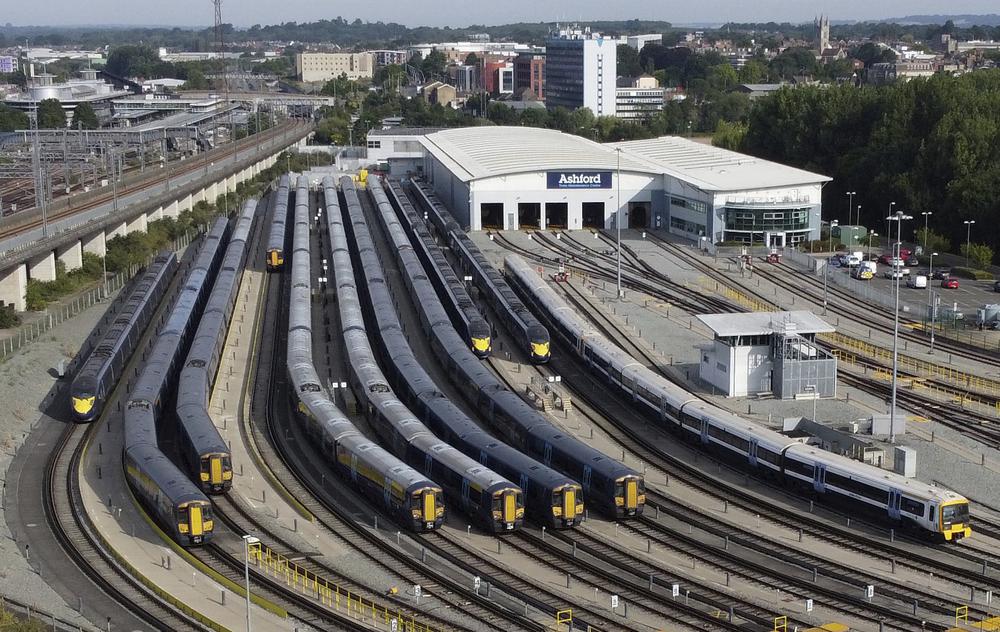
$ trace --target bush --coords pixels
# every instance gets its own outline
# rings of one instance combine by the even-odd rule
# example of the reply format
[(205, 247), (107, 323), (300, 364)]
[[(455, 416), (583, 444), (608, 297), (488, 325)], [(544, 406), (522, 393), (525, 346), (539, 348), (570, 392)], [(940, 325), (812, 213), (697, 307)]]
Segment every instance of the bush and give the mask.
[(961, 254), (967, 257), (976, 268), (982, 269), (987, 267), (992, 263), (993, 253), (992, 248), (985, 244), (977, 243), (961, 244)]
[(978, 280), (991, 280), (995, 277), (993, 274), (984, 270), (970, 268), (968, 267), (957, 266), (951, 268), (951, 276), (967, 279)]
[(6, 329), (18, 326), (21, 324), (21, 318), (16, 313), (12, 305), (5, 305), (0, 308), (0, 328)]

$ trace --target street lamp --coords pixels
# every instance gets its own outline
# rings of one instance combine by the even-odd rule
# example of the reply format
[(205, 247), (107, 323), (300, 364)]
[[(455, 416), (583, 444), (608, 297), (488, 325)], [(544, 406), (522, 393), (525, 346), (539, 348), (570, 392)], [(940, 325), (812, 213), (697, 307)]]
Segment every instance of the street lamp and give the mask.
[(932, 287), (933, 271), (933, 258), (939, 253), (933, 252), (930, 255), (930, 259), (928, 273), (928, 308), (930, 312), (931, 325), (930, 332), (930, 354), (934, 354), (935, 324), (936, 311), (934, 308), (934, 300)]
[(868, 236), (868, 241), (867, 254), (866, 259), (870, 260), (871, 256), (871, 252), (872, 238), (879, 236), (877, 232), (870, 232)]
[[(887, 219), (886, 224), (886, 235), (891, 241), (891, 230), (890, 226), (891, 226), (890, 222)], [(888, 206), (888, 216), (893, 216), (893, 208), (896, 204), (896, 202), (890, 202)]]
[[(891, 394), (890, 423), (890, 443), (894, 443), (896, 405), (897, 395), (898, 351), (899, 316), (899, 280), (902, 275), (893, 273), (895, 293), (893, 348), (892, 381)], [(898, 211), (894, 214), (887, 217), (887, 222), (897, 221), (897, 240), (894, 247), (892, 266), (897, 272), (901, 267), (896, 265), (901, 246), (901, 225), (903, 220), (911, 220), (913, 216), (905, 215), (902, 211)]]
[(849, 198), (848, 215), (848, 222), (851, 223), (851, 215), (853, 207), (853, 197), (857, 193), (853, 191), (846, 192), (846, 194)]
[(860, 218), (861, 210), (862, 206), (860, 204), (856, 206), (857, 214), (857, 218), (855, 224), (855, 225), (860, 224)]
[(969, 254), (970, 248), (971, 230), (971, 226), (976, 223), (975, 220), (966, 220), (963, 222), (967, 227), (967, 236), (965, 266), (968, 267), (969, 265)]
[(923, 250), (925, 253), (927, 249), (928, 229), (928, 218), (934, 213), (927, 211), (920, 214), (924, 216), (924, 228), (923, 241)]
[(817, 409), (817, 400), (819, 397), (819, 393), (816, 385), (808, 385), (803, 388), (804, 392), (812, 393), (813, 407), (812, 416), (812, 420), (816, 423)]
[(249, 572), (249, 547), (260, 543), (259, 538), (249, 535), (242, 536), (244, 544), (244, 561), (246, 600), (246, 632), (251, 632), (251, 598)]
[(621, 220), (622, 216), (621, 201), (621, 171), (620, 167), (621, 153), (621, 148), (616, 148), (617, 162), (617, 205), (616, 222), (615, 220), (617, 235), (617, 295), (620, 300), (623, 296), (622, 283), (621, 250)]
[[(828, 281), (830, 262), (830, 258), (828, 258), (824, 267), (824, 288), (823, 311), (824, 316), (827, 312), (828, 296)], [(830, 223), (829, 247), (831, 252), (833, 251), (832, 240), (833, 236), (832, 235), (833, 229), (840, 225), (837, 220), (832, 220)]]

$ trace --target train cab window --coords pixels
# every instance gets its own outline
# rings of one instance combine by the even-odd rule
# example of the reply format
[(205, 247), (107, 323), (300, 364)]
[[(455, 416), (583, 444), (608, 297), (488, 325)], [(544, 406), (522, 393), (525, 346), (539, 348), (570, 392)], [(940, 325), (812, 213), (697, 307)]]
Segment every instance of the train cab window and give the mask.
[(947, 523), (967, 523), (969, 520), (969, 511), (968, 504), (962, 503), (964, 504), (949, 505), (942, 508), (942, 520)]
[(919, 517), (923, 517), (925, 510), (925, 505), (920, 502), (904, 496), (901, 499), (900, 510)]

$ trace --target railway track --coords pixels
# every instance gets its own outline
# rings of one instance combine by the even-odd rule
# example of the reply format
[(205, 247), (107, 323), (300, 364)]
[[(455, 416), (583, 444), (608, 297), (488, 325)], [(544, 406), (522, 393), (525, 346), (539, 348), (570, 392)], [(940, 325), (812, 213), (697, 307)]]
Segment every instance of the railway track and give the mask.
[[(37, 209), (20, 213), (9, 216), (0, 228), (0, 241), (41, 226), (44, 220)], [(146, 190), (168, 180), (204, 169), (205, 165), (204, 160), (192, 160), (181, 166), (175, 166), (171, 172), (144, 180), (122, 192), (133, 193)], [(44, 221), (50, 224), (105, 204), (114, 198), (113, 192), (98, 196), (81, 206), (69, 206), (47, 216)], [(280, 126), (264, 132), (260, 140), (266, 142), (300, 128), (298, 122), (285, 126)], [(241, 151), (258, 143), (256, 136), (241, 140), (237, 151)], [(232, 152), (232, 148), (224, 147), (217, 156), (223, 157)]]

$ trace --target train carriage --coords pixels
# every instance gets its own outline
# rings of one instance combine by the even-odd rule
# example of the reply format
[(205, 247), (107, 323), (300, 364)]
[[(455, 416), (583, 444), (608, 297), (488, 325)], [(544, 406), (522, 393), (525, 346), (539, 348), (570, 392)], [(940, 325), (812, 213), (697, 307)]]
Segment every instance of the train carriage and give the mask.
[(128, 361), (149, 324), (178, 266), (175, 253), (164, 251), (155, 257), (120, 308), (107, 330), (75, 374), (69, 390), (71, 411), (75, 421), (88, 422), (97, 419), (101, 414), (104, 403), (117, 384)]
[(443, 523), (447, 511), (441, 487), (363, 435), (333, 402), (321, 382), (314, 365), (312, 350), (311, 270), (309, 232), (309, 205), (305, 203), (308, 187), (304, 178), (299, 181), (297, 198), (304, 202), (296, 207), (291, 264), (291, 277), (286, 364), (289, 380), (289, 396), (297, 418), (318, 447), (334, 472), (358, 490), (361, 495), (379, 504), (403, 527), (418, 532), (436, 529)]
[(949, 541), (971, 536), (968, 500), (953, 492), (930, 486), (801, 442), (750, 422), (730, 412), (697, 398), (681, 387), (656, 374), (602, 336), (560, 298), (550, 286), (520, 257), (512, 255), (506, 258), (505, 267), (513, 283), (567, 341), (569, 345), (587, 364), (647, 414), (658, 415), (663, 426), (747, 469), (767, 476), (804, 491), (812, 497), (822, 498), (857, 511), (876, 515), (895, 523), (903, 523)]
[(276, 202), (269, 230), (266, 251), (266, 268), (271, 271), (277, 271), (283, 267), (285, 258), (286, 228), (288, 213), (290, 186), (290, 175), (282, 175), (276, 194)]

